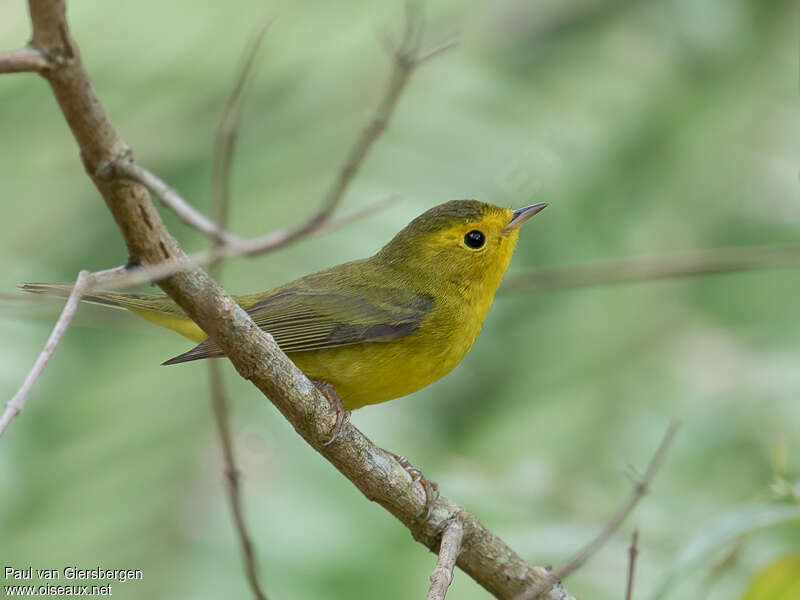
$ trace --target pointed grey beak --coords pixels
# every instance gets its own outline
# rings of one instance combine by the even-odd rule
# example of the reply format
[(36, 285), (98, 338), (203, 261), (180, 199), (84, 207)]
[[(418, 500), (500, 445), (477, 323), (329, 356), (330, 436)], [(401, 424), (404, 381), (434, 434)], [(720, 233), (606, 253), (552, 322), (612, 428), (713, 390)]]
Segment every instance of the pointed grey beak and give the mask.
[(503, 229), (503, 233), (508, 232), (518, 228), (526, 221), (549, 205), (547, 203), (541, 202), (521, 208), (512, 211), (512, 217), (508, 224)]

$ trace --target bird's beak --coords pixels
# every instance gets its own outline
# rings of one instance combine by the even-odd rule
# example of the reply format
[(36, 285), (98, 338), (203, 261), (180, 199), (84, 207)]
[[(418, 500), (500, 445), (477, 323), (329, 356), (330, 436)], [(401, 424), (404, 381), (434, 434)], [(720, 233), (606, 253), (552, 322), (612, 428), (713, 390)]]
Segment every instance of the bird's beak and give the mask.
[(508, 224), (503, 228), (503, 232), (506, 233), (520, 227), (523, 223), (548, 206), (548, 203), (541, 202), (518, 209), (512, 210), (512, 217)]

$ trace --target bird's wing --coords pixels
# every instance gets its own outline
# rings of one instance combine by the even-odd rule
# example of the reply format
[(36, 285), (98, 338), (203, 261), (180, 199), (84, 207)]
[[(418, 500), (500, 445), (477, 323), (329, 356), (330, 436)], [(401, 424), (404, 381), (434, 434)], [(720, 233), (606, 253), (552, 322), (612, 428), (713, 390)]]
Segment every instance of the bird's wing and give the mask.
[[(417, 330), (423, 320), (434, 307), (434, 299), (431, 295), (412, 292), (402, 288), (389, 288), (351, 285), (341, 292), (322, 289), (310, 289), (307, 284), (282, 289), (274, 294), (247, 307), (247, 311), (259, 327), (270, 333), (284, 352), (295, 352), (321, 349), (366, 342), (384, 342), (407, 336)], [(206, 340), (195, 348), (164, 363), (173, 364), (223, 355), (214, 341)]]

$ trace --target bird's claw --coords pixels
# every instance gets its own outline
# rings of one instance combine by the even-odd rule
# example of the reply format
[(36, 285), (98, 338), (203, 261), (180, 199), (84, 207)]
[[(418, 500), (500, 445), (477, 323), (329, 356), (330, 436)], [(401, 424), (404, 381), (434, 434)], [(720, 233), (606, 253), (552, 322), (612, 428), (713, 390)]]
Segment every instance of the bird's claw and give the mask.
[(439, 496), (438, 487), (437, 483), (426, 478), (420, 469), (411, 464), (408, 459), (392, 452), (389, 452), (406, 472), (412, 477), (412, 484), (419, 482), (422, 486), (425, 492), (425, 497), (424, 520), (430, 519), (434, 503)]
[(342, 401), (332, 384), (323, 380), (311, 379), (312, 382), (328, 401), (331, 409), (336, 415), (336, 419), (329, 439), (321, 444), (326, 447), (331, 444), (338, 438), (345, 423), (349, 419), (350, 412), (344, 408)]

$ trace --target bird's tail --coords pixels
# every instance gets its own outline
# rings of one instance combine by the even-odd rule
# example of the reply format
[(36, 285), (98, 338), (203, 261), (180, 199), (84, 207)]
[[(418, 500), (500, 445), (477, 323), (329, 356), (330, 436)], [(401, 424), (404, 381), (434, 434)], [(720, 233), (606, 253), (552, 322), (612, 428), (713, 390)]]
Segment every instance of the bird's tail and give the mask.
[[(82, 301), (126, 309), (135, 309), (175, 315), (184, 315), (183, 311), (170, 299), (164, 295), (141, 294), (108, 291), (104, 292), (95, 292), (84, 295)], [(68, 298), (72, 290), (72, 285), (64, 284), (24, 283), (18, 286), (21, 290), (34, 293)]]
[[(143, 294), (107, 291), (100, 291), (86, 294), (82, 297), (82, 301), (129, 310), (137, 315), (166, 328), (170, 329), (194, 341), (199, 342), (203, 341), (206, 337), (205, 333), (187, 316), (179, 306), (166, 295)], [(18, 288), (28, 292), (63, 297), (68, 297), (72, 290), (72, 285), (35, 283), (23, 283)]]

